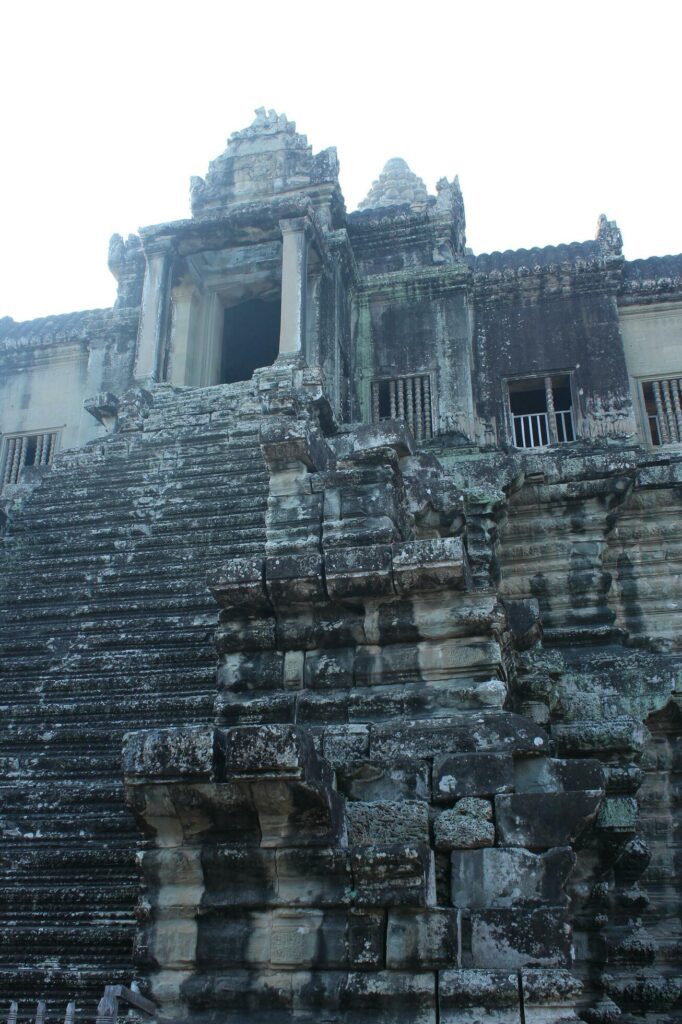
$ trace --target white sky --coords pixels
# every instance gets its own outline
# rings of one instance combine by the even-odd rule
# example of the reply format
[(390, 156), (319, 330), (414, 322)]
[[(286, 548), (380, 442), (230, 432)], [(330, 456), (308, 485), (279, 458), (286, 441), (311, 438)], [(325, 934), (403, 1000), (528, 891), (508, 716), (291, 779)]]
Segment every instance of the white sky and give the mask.
[(110, 234), (126, 234), (143, 225), (189, 216), (188, 177), (205, 174), (209, 160), (223, 151), (228, 134), (251, 123), (255, 106), (273, 107), (295, 121), (316, 151), (335, 144), (341, 161), (341, 182), (349, 211), (362, 199), (388, 158), (402, 155), (433, 191), (437, 178), (459, 174), (466, 203), (468, 244), (477, 252), (591, 239), (599, 212), (617, 220), (624, 234), (626, 258), (682, 251), (680, 38), (682, 7), (678, 0), (560, 2), (447, 0), (238, 1), (116, 0), (5, 0), (0, 16), (2, 113), (0, 143), (0, 314), (20, 319), (112, 304), (116, 289), (105, 263)]

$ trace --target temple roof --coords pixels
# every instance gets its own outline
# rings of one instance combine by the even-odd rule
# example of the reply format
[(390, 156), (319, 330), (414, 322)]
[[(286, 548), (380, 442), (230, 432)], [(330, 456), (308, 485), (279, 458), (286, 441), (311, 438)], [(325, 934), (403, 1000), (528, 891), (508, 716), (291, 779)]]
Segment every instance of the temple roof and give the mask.
[(359, 204), (358, 209), (363, 210), (402, 205), (408, 205), (412, 207), (421, 207), (428, 203), (429, 197), (423, 180), (412, 171), (405, 160), (401, 158), (392, 158), (386, 164), (378, 179), (374, 182), (366, 198)]

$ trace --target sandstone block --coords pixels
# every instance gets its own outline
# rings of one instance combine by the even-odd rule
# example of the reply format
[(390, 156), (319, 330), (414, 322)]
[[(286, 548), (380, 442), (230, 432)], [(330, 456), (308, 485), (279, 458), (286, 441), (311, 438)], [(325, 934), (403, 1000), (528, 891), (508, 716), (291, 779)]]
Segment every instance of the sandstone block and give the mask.
[(207, 586), (220, 606), (232, 609), (268, 610), (271, 606), (265, 587), (264, 562), (262, 558), (235, 558), (208, 574)]
[(227, 730), (225, 734), (225, 774), (264, 776), (273, 774), (300, 777), (318, 760), (309, 734), (292, 726), (274, 724), (238, 727)]
[(348, 904), (351, 898), (352, 880), (348, 851), (340, 848), (312, 848), (290, 847), (272, 851), (276, 856), (277, 897), (279, 902), (295, 906), (315, 906), (322, 907)]
[(266, 561), (266, 587), (268, 595), (274, 605), (306, 604), (324, 600), (322, 560), (318, 553), (308, 554), (285, 554), (268, 557)]
[(374, 597), (394, 594), (393, 584), (391, 548), (387, 545), (372, 545), (367, 547), (331, 548), (325, 552), (325, 574), (327, 593), (332, 600), (357, 597)]
[(377, 725), (372, 728), (371, 759), (410, 757), (416, 758), (450, 754), (489, 752), (540, 756), (550, 748), (546, 731), (527, 718), (511, 712), (497, 711), (481, 711), (425, 722), (420, 720), (408, 721), (398, 725)]
[(516, 972), (509, 971), (464, 969), (460, 970), (444, 970), (439, 973), (439, 996), (440, 1018), (442, 1024), (477, 1024), (484, 1021), (493, 1024), (519, 1024), (520, 1017), (518, 980)]
[(563, 847), (550, 850), (543, 854), (534, 854), (522, 848), (494, 848), (454, 851), (451, 856), (452, 905), (461, 908), (484, 909), (508, 908), (522, 905), (548, 903), (559, 905), (567, 902), (564, 888), (575, 862), (575, 856), (570, 848)]
[(514, 768), (511, 754), (452, 754), (438, 756), (434, 761), (433, 774), (434, 802), (449, 803), (458, 798), (468, 796), (485, 796), (512, 790), (514, 786)]
[(393, 969), (415, 968), (420, 970), (454, 966), (457, 961), (457, 919), (455, 911), (441, 908), (426, 910), (391, 909), (388, 913), (386, 945), (386, 966)]
[(518, 758), (514, 764), (515, 792), (558, 792), (582, 790), (596, 790), (604, 787), (605, 779), (604, 769), (598, 760), (577, 758), (563, 759), (541, 757), (539, 758)]
[(348, 724), (340, 726), (329, 726), (324, 729), (322, 747), (324, 758), (334, 767), (340, 766), (352, 761), (368, 758), (370, 751), (370, 730), (367, 725), (359, 724)]
[(489, 821), (493, 821), (493, 807), (491, 801), (475, 797), (466, 797), (459, 800), (454, 808), (455, 814), (465, 815)]
[(618, 753), (630, 754), (642, 751), (646, 738), (646, 732), (640, 720), (627, 716), (622, 716), (603, 721), (580, 721), (558, 724), (552, 730), (559, 753), (568, 755)]
[(382, 910), (370, 910), (355, 908), (351, 908), (348, 915), (348, 934), (349, 962), (352, 966), (360, 968), (380, 968), (384, 966), (385, 954), (384, 943), (386, 924), (386, 912)]
[(303, 683), (306, 688), (317, 690), (347, 689), (353, 685), (353, 668), (355, 652), (349, 648), (324, 650), (306, 651), (303, 675)]
[(495, 801), (496, 821), (501, 845), (512, 846), (521, 846), (531, 849), (539, 849), (558, 846), (571, 845), (575, 840), (596, 817), (603, 795), (602, 790), (561, 793), (528, 793), (509, 795), (505, 794), (496, 796)]
[(221, 734), (211, 727), (184, 727), (141, 731), (126, 733), (123, 740), (123, 771), (127, 780), (189, 778), (209, 781), (216, 778), (217, 765), (220, 755)]
[(339, 790), (347, 799), (365, 801), (430, 800), (430, 784), (428, 763), (424, 761), (405, 760), (381, 763), (365, 761), (354, 761), (337, 769), (337, 783)]
[(466, 555), (462, 542), (459, 538), (440, 538), (436, 539), (412, 541), (393, 545), (393, 575), (395, 587), (398, 594), (405, 594), (415, 591), (446, 589), (465, 589), (469, 573)]
[(601, 806), (596, 820), (597, 827), (604, 831), (614, 833), (626, 833), (635, 831), (638, 814), (638, 801), (632, 796), (607, 796)]
[(351, 851), (351, 866), (356, 906), (401, 906), (422, 907), (432, 905), (435, 901), (435, 870), (433, 853), (426, 844), (391, 844), (383, 846), (359, 847)]
[(442, 812), (435, 820), (434, 825), (435, 842), (437, 850), (450, 850), (459, 848), (470, 849), (489, 846), (493, 846), (495, 841), (495, 825), (481, 817), (461, 814), (455, 809), (450, 809)]
[(472, 911), (470, 920), (472, 965), (476, 967), (517, 968), (527, 966), (568, 967), (571, 963), (571, 931), (563, 908), (552, 908), (542, 907), (534, 909), (490, 909)]
[(348, 839), (351, 846), (381, 843), (429, 843), (429, 825), (428, 804), (424, 801), (403, 801), (350, 802), (346, 806), (346, 817), (348, 829)]

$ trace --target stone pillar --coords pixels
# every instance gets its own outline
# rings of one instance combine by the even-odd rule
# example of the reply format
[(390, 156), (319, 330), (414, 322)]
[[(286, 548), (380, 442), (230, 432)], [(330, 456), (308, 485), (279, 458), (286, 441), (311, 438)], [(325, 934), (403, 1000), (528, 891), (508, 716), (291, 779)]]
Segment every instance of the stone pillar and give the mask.
[(305, 342), (307, 267), (309, 223), (305, 217), (280, 221), (283, 238), (281, 304), (281, 320), (279, 350), (280, 357), (303, 354)]
[(141, 310), (138, 333), (135, 366), (135, 379), (142, 383), (151, 383), (160, 380), (162, 342), (166, 319), (169, 271), (171, 263), (170, 252), (166, 244), (157, 244), (145, 250), (146, 260), (146, 268), (143, 289)]

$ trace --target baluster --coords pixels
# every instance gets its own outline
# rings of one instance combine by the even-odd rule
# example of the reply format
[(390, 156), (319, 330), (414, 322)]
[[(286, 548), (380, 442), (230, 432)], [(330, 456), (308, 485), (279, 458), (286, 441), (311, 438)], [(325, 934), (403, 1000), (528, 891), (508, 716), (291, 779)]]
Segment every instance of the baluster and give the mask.
[(671, 395), (670, 382), (666, 380), (661, 381), (663, 397), (665, 406), (668, 426), (672, 443), (680, 440), (675, 418), (673, 405)]
[(98, 1003), (96, 1019), (96, 1024), (115, 1024), (118, 1012), (118, 1001), (113, 995), (110, 990), (111, 986), (106, 986), (103, 997)]
[(659, 433), (659, 440), (661, 444), (670, 444), (670, 435), (668, 429), (665, 412), (662, 401), (660, 383), (659, 381), (652, 381), (652, 387), (658, 419)]
[(410, 377), (405, 381), (406, 386), (407, 422), (410, 428), (414, 433), (414, 379)]
[(381, 385), (377, 382), (373, 382), (371, 386), (372, 396), (372, 422), (378, 422), (380, 418), (380, 397), (379, 390)]
[(64, 1021), (64, 1024), (75, 1024), (76, 1005), (75, 1001), (71, 1001), (67, 1004)]
[(555, 416), (555, 411), (552, 381), (552, 377), (545, 377), (544, 381), (547, 413), (546, 417), (548, 434), (547, 443), (558, 443), (558, 434)]
[(49, 434), (49, 445), (46, 458), (45, 460), (45, 464), (50, 464), (53, 458), (56, 444), (57, 436), (56, 432)]
[(430, 439), (432, 435), (432, 408), (431, 399), (430, 378), (427, 376), (423, 378), (423, 401), (425, 428), (425, 436)]
[(423, 437), (423, 423), (422, 400), (422, 384), (424, 378), (420, 377), (414, 379), (415, 405), (415, 438), (420, 441)]
[(670, 383), (670, 388), (673, 394), (673, 406), (675, 410), (675, 420), (677, 427), (678, 439), (682, 441), (682, 394), (680, 388), (680, 381), (674, 376)]
[(9, 438), (6, 443), (5, 460), (3, 479), (3, 484), (10, 482), (14, 453), (16, 442), (16, 438)]
[(18, 1014), (18, 1004), (16, 1001), (12, 1001), (10, 1004), (9, 1014), (7, 1020), (7, 1024), (17, 1024)]
[(398, 400), (398, 415), (401, 419), (405, 417), (405, 405), (404, 382), (403, 378), (397, 378)]
[(35, 1024), (45, 1024), (46, 1005), (44, 1001), (38, 1001), (36, 1009), (35, 1020)]
[(42, 461), (42, 454), (46, 436), (48, 436), (44, 434), (40, 434), (36, 436), (36, 447), (34, 459), (34, 465), (41, 465)]
[(397, 415), (396, 394), (396, 382), (394, 379), (389, 381), (389, 390), (390, 412), (391, 418), (395, 419)]
[(15, 442), (15, 446), (12, 467), (10, 478), (10, 483), (15, 483), (18, 481), (18, 477), (21, 466), (21, 462), (23, 442), (23, 438), (18, 438)]

